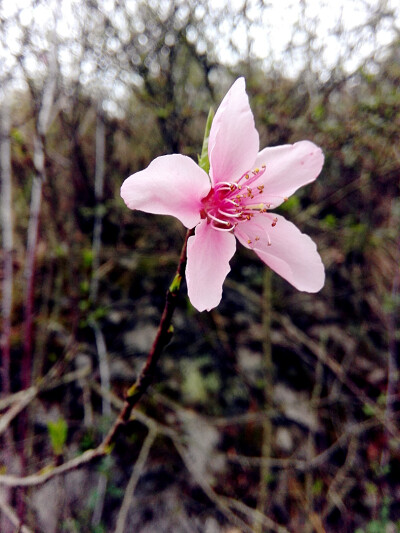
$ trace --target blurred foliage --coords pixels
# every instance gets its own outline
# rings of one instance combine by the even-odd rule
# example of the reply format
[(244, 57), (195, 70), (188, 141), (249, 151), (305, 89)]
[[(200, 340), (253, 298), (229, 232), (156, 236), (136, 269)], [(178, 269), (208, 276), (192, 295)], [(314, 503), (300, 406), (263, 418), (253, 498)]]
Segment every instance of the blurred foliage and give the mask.
[(63, 449), (67, 439), (68, 426), (64, 419), (60, 418), (55, 422), (49, 421), (47, 425), (50, 439), (54, 454), (56, 455), (60, 455), (63, 453)]
[[(137, 373), (152, 342), (185, 231), (175, 219), (129, 211), (118, 196), (123, 178), (147, 166), (157, 155), (179, 151), (196, 159), (201, 153), (208, 111), (217, 105), (236, 76), (244, 75), (262, 147), (309, 139), (323, 148), (326, 163), (318, 181), (300, 190), (279, 209), (317, 243), (328, 273), (325, 288), (317, 295), (298, 293), (281, 279), (273, 278), (272, 351), (274, 370), (272, 458), (306, 461), (333, 446), (325, 461), (308, 470), (271, 466), (268, 486), (270, 501), (266, 514), (293, 531), (312, 531), (314, 514), (321, 518), (319, 531), (378, 532), (400, 521), (400, 460), (398, 436), (388, 436), (379, 414), (387, 403), (388, 358), (397, 359), (399, 338), (400, 120), (400, 60), (398, 40), (387, 46), (385, 55), (348, 73), (338, 64), (329, 77), (306, 67), (293, 78), (274, 68), (267, 69), (251, 53), (227, 66), (206, 30), (206, 14), (198, 15), (207, 2), (171, 2), (163, 12), (158, 2), (138, 2), (134, 13), (121, 1), (111, 14), (95, 2), (83, 3), (75, 49), (69, 40), (59, 43), (59, 56), (70, 50), (73, 69), (59, 68), (52, 122), (45, 139), (46, 169), (35, 269), (33, 379), (38, 381), (56, 362), (69, 365), (64, 358), (72, 338), (94, 369), (87, 381), (98, 381), (100, 372), (93, 323), (102, 329), (107, 347), (113, 391), (121, 397)], [(263, 264), (245, 248), (238, 249), (220, 306), (210, 314), (193, 312), (184, 291), (175, 317), (175, 335), (160, 364), (159, 383), (141, 406), (143, 412), (183, 433), (185, 442), (210, 443), (209, 458), (224, 454), (224, 469), (213, 471), (212, 484), (216, 491), (256, 508), (259, 478), (258, 462), (261, 453), (262, 427), (250, 417), (263, 412), (261, 303)], [(12, 328), (12, 391), (18, 391), (24, 338), (24, 269), (34, 163), (34, 139), (43, 88), (49, 78), (46, 67), (51, 50), (37, 47), (28, 26), (21, 29), (31, 50), (18, 58), (27, 83), (12, 90), (12, 157), (14, 249), (14, 284)], [(40, 394), (29, 416), (32, 445), (28, 468), (32, 472), (50, 456), (88, 449), (99, 441), (104, 427), (101, 401), (83, 380)], [(102, 468), (110, 479), (103, 522), (91, 528), (90, 519), (98, 497), (95, 486), (82, 489), (82, 504), (67, 506), (60, 531), (110, 530), (145, 432), (138, 422), (131, 422), (115, 450), (116, 464)], [(145, 522), (149, 498), (175, 483), (193, 523), (208, 512), (213, 503), (199, 494), (165, 435), (157, 440), (140, 490), (145, 502), (140, 519)], [(97, 116), (105, 121), (105, 178), (102, 199), (95, 200)], [(102, 221), (98, 295), (94, 301), (91, 292), (95, 259), (93, 231), (96, 216)], [(250, 415), (247, 423), (222, 423), (221, 418)], [(44, 421), (53, 407), (64, 414), (58, 422)], [(195, 411), (207, 430), (188, 424)], [(29, 54), (38, 58), (38, 70), (29, 71)], [(398, 426), (398, 392), (391, 406)], [(325, 353), (340, 367), (326, 365)], [(125, 17), (123, 33), (115, 21)], [(395, 367), (395, 386), (400, 385)]]

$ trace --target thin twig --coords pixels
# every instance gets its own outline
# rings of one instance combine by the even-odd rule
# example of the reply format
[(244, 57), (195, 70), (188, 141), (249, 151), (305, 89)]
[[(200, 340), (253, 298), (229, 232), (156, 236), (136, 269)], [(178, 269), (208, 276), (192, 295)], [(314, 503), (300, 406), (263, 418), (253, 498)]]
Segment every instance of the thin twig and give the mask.
[(242, 502), (232, 498), (224, 497), (220, 497), (226, 504), (242, 513), (249, 517), (252, 522), (259, 521), (265, 526), (276, 533), (290, 533), (288, 529), (281, 525), (277, 523), (268, 517), (261, 513), (256, 509), (252, 509)]
[(336, 441), (330, 446), (320, 453), (311, 458), (305, 460), (294, 458), (272, 458), (238, 455), (228, 455), (228, 460), (233, 463), (237, 463), (247, 467), (258, 466), (263, 462), (268, 463), (271, 468), (277, 468), (282, 469), (293, 468), (300, 472), (306, 472), (320, 467), (327, 462), (332, 454), (344, 446), (350, 438), (356, 437), (371, 429), (382, 425), (379, 421), (374, 418), (350, 426), (348, 430), (340, 435)]
[(284, 328), (286, 333), (297, 341), (301, 343), (310, 350), (312, 354), (334, 373), (334, 374), (345, 387), (351, 391), (354, 396), (372, 409), (374, 414), (383, 425), (391, 436), (396, 439), (400, 439), (400, 434), (396, 426), (390, 419), (386, 419), (384, 411), (359, 388), (346, 374), (338, 362), (328, 355), (325, 349), (303, 332), (292, 322), (288, 316), (279, 315), (274, 313), (274, 319)]
[[(0, 369), (0, 376), (1, 390), (5, 395), (9, 395), (11, 391), (11, 378), (10, 373), (11, 351), (12, 310), (13, 292), (13, 231), (12, 208), (12, 183), (10, 130), (11, 126), (10, 113), (10, 97), (7, 90), (7, 84), (2, 82), (2, 101), (0, 105), (0, 176), (1, 204), (0, 208), (2, 231), (3, 263), (2, 300), (1, 307), (3, 328), (0, 337), (1, 358)], [(14, 445), (12, 433), (9, 429), (4, 436), (4, 462), (7, 470), (12, 468)], [(10, 490), (5, 490), (3, 496), (5, 505), (12, 499)], [(10, 525), (1, 520), (0, 527), (6, 533), (10, 532)], [(1, 423), (0, 419), (0, 434), (1, 432)]]
[(0, 435), (5, 431), (15, 417), (30, 404), (33, 399), (41, 392), (47, 390), (51, 390), (58, 387), (83, 378), (88, 376), (90, 372), (90, 364), (80, 369), (66, 374), (59, 379), (49, 382), (45, 381), (40, 386), (33, 386), (1, 400), (0, 410), (1, 410), (11, 405), (7, 412), (0, 416)]
[(335, 476), (332, 480), (326, 495), (326, 508), (322, 511), (321, 516), (324, 519), (332, 512), (334, 508), (338, 508), (341, 513), (345, 513), (346, 509), (345, 500), (347, 495), (354, 485), (355, 483), (354, 477), (351, 473), (351, 469), (354, 465), (356, 459), (358, 442), (356, 438), (352, 438), (349, 443), (346, 458), (344, 463), (338, 470)]
[[(396, 297), (398, 299), (400, 283), (400, 271), (398, 268), (395, 277), (394, 275), (391, 294), (392, 308), (388, 315), (388, 324), (387, 326), (389, 339), (388, 348), (388, 353), (387, 386), (385, 412), (386, 428), (387, 428), (389, 424), (394, 422), (393, 414), (393, 407), (396, 397), (396, 389), (398, 385), (400, 376), (399, 375), (398, 359), (396, 345), (396, 312), (398, 309), (398, 303), (396, 306)], [(387, 445), (381, 460), (381, 468), (387, 466), (389, 459), (389, 448)], [(387, 443), (389, 443), (390, 435), (386, 429), (386, 437)], [(400, 256), (400, 239), (397, 248)]]
[(133, 468), (132, 473), (125, 491), (124, 498), (120, 509), (118, 515), (115, 533), (124, 533), (128, 512), (131, 506), (137, 484), (141, 476), (151, 448), (157, 435), (157, 431), (153, 428), (150, 428), (147, 436), (144, 442), (137, 460)]
[(90, 300), (94, 305), (96, 301), (98, 292), (99, 278), (100, 255), (102, 227), (103, 213), (101, 207), (101, 203), (103, 199), (104, 180), (105, 168), (105, 124), (102, 109), (102, 101), (98, 102), (96, 118), (95, 157), (95, 198), (96, 202), (95, 209), (95, 216), (93, 232), (92, 251), (92, 276), (90, 286)]
[[(92, 326), (95, 336), (97, 351), (98, 355), (101, 385), (103, 389), (110, 390), (110, 370), (107, 355), (107, 350), (103, 333), (96, 322)], [(105, 472), (100, 472), (98, 480), (96, 502), (93, 513), (91, 523), (93, 527), (98, 526), (101, 520), (106, 492), (108, 480), (107, 476)], [(102, 417), (111, 418), (111, 404), (107, 397), (102, 397)]]
[(10, 349), (11, 327), (11, 319), (13, 288), (13, 270), (12, 261), (13, 239), (12, 222), (11, 199), (12, 190), (11, 179), (11, 154), (10, 131), (10, 119), (9, 98), (4, 94), (0, 109), (0, 165), (1, 187), (1, 214), (2, 230), (3, 252), (3, 271), (4, 269), (2, 304), (2, 317), (3, 329), (0, 339), (2, 361), (0, 371), (2, 390), (5, 394), (9, 394), (11, 390), (10, 379)]
[(2, 496), (0, 496), (0, 510), (8, 519), (15, 528), (18, 533), (35, 533), (31, 529), (21, 523), (17, 515), (14, 511), (13, 508), (4, 501)]
[(121, 428), (129, 418), (133, 408), (139, 401), (153, 381), (156, 367), (161, 353), (172, 337), (173, 331), (171, 324), (172, 317), (176, 306), (176, 301), (186, 263), (186, 253), (187, 241), (194, 232), (193, 228), (187, 232), (175, 276), (173, 281), (167, 292), (165, 305), (157, 333), (151, 349), (149, 353), (145, 364), (135, 383), (127, 392), (124, 404), (117, 419), (103, 442), (104, 446), (107, 447), (114, 441)]
[(194, 468), (191, 459), (188, 455), (186, 448), (182, 445), (180, 441), (176, 439), (172, 439), (175, 447), (182, 459), (186, 467), (193, 477), (196, 482), (202, 489), (207, 496), (220, 510), (232, 523), (242, 528), (243, 532), (248, 533), (253, 533), (253, 529), (249, 526), (241, 519), (230, 510), (229, 506), (225, 503), (224, 498), (218, 495), (198, 470)]
[(6, 413), (1, 416), (0, 421), (0, 435), (6, 430), (13, 419), (23, 410), (27, 407), (38, 392), (36, 387), (31, 387), (27, 392), (21, 399), (19, 402), (12, 405)]
[(47, 77), (44, 85), (38, 114), (35, 126), (33, 159), (35, 171), (32, 185), (27, 244), (27, 252), (24, 276), (25, 276), (25, 314), (24, 337), (24, 353), (21, 366), (21, 380), (24, 389), (30, 385), (30, 370), (32, 344), (33, 311), (34, 295), (34, 282), (36, 249), (37, 245), (43, 184), (46, 180), (45, 157), (45, 139), (51, 120), (57, 82), (58, 65), (57, 60), (57, 45), (53, 42), (53, 49), (50, 58), (50, 64)]
[(10, 475), (0, 475), (0, 485), (12, 487), (27, 487), (40, 485), (57, 476), (76, 469), (105, 455), (107, 451), (100, 444), (97, 448), (89, 450), (59, 466), (55, 466), (49, 465), (37, 473), (21, 477)]
[[(264, 408), (266, 411), (271, 410), (273, 403), (273, 370), (272, 355), (271, 332), (271, 317), (272, 307), (271, 303), (272, 293), (272, 272), (268, 267), (264, 269), (263, 286), (262, 311), (263, 341), (263, 354)], [(268, 487), (270, 471), (270, 465), (266, 460), (260, 463), (260, 472), (259, 489), (257, 505), (257, 511), (260, 513), (255, 515), (256, 520), (254, 526), (255, 533), (262, 533), (263, 527), (263, 523), (261, 519), (264, 516), (268, 500)], [(266, 416), (263, 423), (262, 431), (261, 458), (267, 458), (271, 456), (272, 444), (272, 424), (271, 417)]]

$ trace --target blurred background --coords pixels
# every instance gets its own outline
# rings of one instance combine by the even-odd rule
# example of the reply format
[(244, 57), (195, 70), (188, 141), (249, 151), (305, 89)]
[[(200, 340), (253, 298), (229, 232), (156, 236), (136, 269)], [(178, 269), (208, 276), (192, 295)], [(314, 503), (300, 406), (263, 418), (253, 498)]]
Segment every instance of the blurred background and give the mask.
[[(1, 324), (0, 467), (0, 532), (44, 532), (152, 532), (163, 533), (318, 532), (385, 533), (400, 532), (399, 337), (400, 9), (394, 0), (313, 1), (201, 0), (1, 0), (0, 9)], [(319, 180), (297, 192), (279, 211), (316, 241), (328, 273), (324, 289), (316, 295), (301, 293), (267, 270), (252, 252), (238, 247), (219, 308), (200, 314), (189, 305), (184, 285), (174, 319), (175, 335), (160, 361), (156, 382), (141, 402), (109, 457), (40, 484), (16, 488), (2, 484), (2, 475), (27, 476), (60, 464), (99, 444), (118, 413), (123, 395), (143, 365), (155, 335), (167, 289), (175, 271), (185, 232), (178, 220), (129, 211), (118, 195), (123, 180), (159, 155), (176, 152), (198, 158), (209, 108), (217, 106), (236, 77), (244, 76), (262, 147), (309, 139), (324, 149), (325, 165)]]

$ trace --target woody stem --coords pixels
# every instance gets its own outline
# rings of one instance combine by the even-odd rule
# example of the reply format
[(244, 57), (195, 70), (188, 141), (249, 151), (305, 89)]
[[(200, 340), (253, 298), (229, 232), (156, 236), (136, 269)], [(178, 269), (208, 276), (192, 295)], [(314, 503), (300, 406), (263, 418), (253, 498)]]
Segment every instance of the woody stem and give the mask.
[(176, 307), (177, 299), (186, 264), (187, 241), (194, 233), (194, 228), (187, 231), (174, 279), (166, 294), (166, 301), (156, 336), (143, 368), (133, 385), (128, 389), (123, 406), (118, 416), (101, 445), (101, 448), (105, 451), (115, 442), (116, 438), (124, 424), (129, 420), (132, 410), (145, 393), (153, 381), (158, 361), (164, 349), (170, 341), (173, 335), (173, 328), (171, 324), (173, 314)]

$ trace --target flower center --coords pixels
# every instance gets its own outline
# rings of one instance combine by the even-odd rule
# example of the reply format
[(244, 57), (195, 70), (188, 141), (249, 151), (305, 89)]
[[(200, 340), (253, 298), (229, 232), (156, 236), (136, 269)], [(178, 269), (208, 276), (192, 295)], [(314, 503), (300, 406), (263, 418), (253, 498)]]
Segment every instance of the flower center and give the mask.
[[(201, 212), (202, 218), (206, 218), (214, 229), (220, 231), (232, 231), (239, 223), (251, 220), (255, 213), (266, 213), (272, 206), (272, 202), (265, 201), (264, 184), (257, 185), (257, 182), (265, 172), (266, 166), (262, 165), (261, 169), (257, 168), (250, 172), (243, 174), (237, 182), (219, 182), (202, 201), (204, 207)], [(272, 226), (276, 225), (277, 219), (269, 215), (272, 219)], [(263, 201), (257, 203), (257, 197)]]

